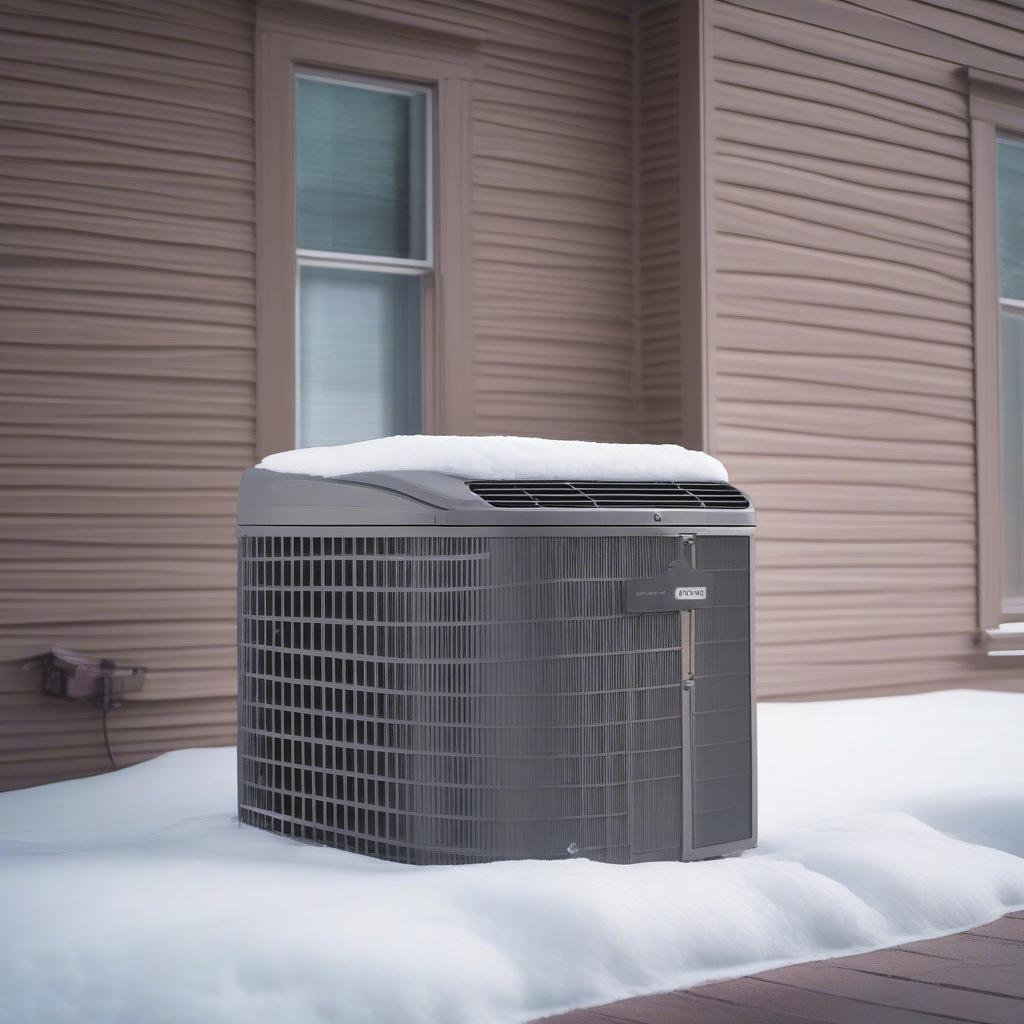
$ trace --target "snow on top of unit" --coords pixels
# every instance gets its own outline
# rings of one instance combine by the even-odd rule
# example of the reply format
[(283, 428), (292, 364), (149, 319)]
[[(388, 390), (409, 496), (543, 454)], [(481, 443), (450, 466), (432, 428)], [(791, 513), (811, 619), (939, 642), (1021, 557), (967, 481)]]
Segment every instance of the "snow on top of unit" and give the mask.
[(724, 482), (729, 477), (723, 464), (708, 454), (669, 444), (628, 444), (504, 436), (448, 436), (412, 435), (389, 437), (336, 446), (303, 448), (267, 456), (257, 468), (278, 472), (324, 477), (335, 477), (367, 472), (419, 470), (446, 473), (467, 479), (572, 480), (618, 480)]

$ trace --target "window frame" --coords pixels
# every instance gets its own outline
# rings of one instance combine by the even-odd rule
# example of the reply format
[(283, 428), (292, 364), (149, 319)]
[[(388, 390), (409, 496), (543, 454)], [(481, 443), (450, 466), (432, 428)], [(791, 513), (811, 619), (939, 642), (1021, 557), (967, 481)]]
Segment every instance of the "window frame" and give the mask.
[[(300, 73), (421, 88), (432, 93), (429, 167), (428, 261), (388, 260), (377, 269), (422, 275), (422, 430), (426, 433), (473, 433), (471, 306), (471, 83), (479, 62), (477, 37), (428, 31), (396, 21), (290, 3), (286, 8), (267, 1), (258, 7), (256, 33), (256, 445), (258, 457), (295, 447), (297, 435), (297, 283), (302, 251), (298, 250), (295, 226), (295, 80)], [(377, 258), (344, 259), (348, 269), (370, 270)], [(340, 265), (333, 255), (323, 260), (310, 253), (314, 265)]]
[(998, 278), (997, 167), (996, 141), (998, 133), (1024, 134), (1024, 80), (969, 69), (965, 70), (970, 116), (973, 221), (975, 385), (978, 535), (978, 623), (983, 649), (990, 655), (1024, 655), (1024, 606), (1008, 605), (1003, 599), (1004, 547), (1000, 358), (1000, 314), (1002, 306)]

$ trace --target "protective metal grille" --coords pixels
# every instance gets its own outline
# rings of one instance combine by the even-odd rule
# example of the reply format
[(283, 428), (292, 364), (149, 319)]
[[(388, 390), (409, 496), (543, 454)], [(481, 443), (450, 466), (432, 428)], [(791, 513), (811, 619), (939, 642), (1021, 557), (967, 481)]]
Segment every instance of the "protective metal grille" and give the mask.
[(538, 481), (522, 480), (500, 481), (468, 481), (468, 488), (493, 507), (511, 509), (544, 508), (567, 508), (748, 509), (749, 501), (739, 490), (726, 483), (694, 483), (663, 481)]
[[(683, 785), (687, 784), (681, 690), (686, 646), (679, 613), (621, 614), (621, 580), (652, 576), (685, 553), (682, 537), (656, 536), (402, 537), (241, 536), (239, 543), (239, 782), (241, 820), (275, 831), (405, 863), (457, 863), (505, 858), (580, 855), (615, 862), (678, 858), (681, 854)], [(696, 836), (736, 831), (741, 751), (724, 754), (725, 774), (711, 763), (722, 741), (704, 735), (693, 749), (693, 768), (707, 785), (693, 795)], [(719, 724), (740, 706), (741, 687), (717, 676), (713, 682), (728, 708), (705, 707), (699, 714)], [(714, 627), (734, 632), (748, 619), (744, 592), (738, 617)], [(698, 627), (697, 646), (721, 644)]]
[(747, 537), (705, 536), (697, 539), (695, 558), (700, 569), (713, 573), (715, 584), (714, 605), (695, 613), (695, 679), (692, 724), (693, 820), (693, 847), (698, 849), (747, 840), (753, 835), (753, 773), (752, 708), (749, 589), (750, 553)]

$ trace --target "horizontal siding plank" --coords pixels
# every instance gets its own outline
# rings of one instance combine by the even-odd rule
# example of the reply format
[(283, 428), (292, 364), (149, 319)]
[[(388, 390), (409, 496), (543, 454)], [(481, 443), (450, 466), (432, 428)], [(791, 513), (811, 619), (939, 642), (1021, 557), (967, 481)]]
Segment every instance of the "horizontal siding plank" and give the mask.
[(758, 454), (755, 465), (749, 456), (739, 455), (735, 462), (740, 469), (745, 469), (744, 478), (752, 488), (764, 480), (777, 487), (783, 485), (795, 487), (814, 484), (826, 477), (833, 483), (844, 485), (863, 484), (867, 489), (885, 485), (891, 488), (890, 502), (926, 501), (926, 495), (966, 495), (968, 500), (974, 496), (974, 467), (969, 464), (958, 465), (943, 463), (929, 465), (926, 472), (921, 472), (916, 461), (881, 460), (863, 455), (858, 459), (839, 460), (808, 455), (789, 453), (774, 455)]
[[(861, 439), (840, 435), (802, 434), (797, 432), (773, 429), (766, 438), (764, 428), (754, 424), (746, 428), (725, 425), (721, 420), (718, 429), (719, 443), (738, 453), (758, 453), (768, 442), (774, 442), (776, 450), (802, 456), (813, 456), (830, 460), (845, 459), (862, 461), (866, 458), (864, 444)], [(952, 444), (940, 444), (908, 441), (883, 437), (875, 442), (871, 458), (889, 463), (909, 465), (915, 467), (930, 463), (954, 464), (974, 470), (974, 449), (970, 443)]]
[(793, 303), (833, 307), (842, 310), (868, 310), (888, 316), (947, 322), (969, 328), (971, 321), (971, 306), (964, 300), (939, 301), (880, 286), (870, 286), (847, 280), (821, 280), (792, 273), (747, 272), (719, 270), (716, 287), (724, 299), (735, 298), (770, 299), (781, 294), (787, 295)]
[(183, 322), (156, 318), (146, 310), (127, 316), (118, 317), (107, 311), (92, 313), (40, 308), (35, 310), (9, 310), (0, 321), (0, 341), (6, 344), (65, 345), (72, 331), (76, 345), (98, 349), (116, 348), (139, 351), (140, 355), (150, 348), (169, 347), (183, 347), (194, 351), (208, 346), (213, 349), (226, 347), (245, 351), (255, 367), (251, 324), (231, 325), (196, 322)]
[[(254, 316), (252, 305), (240, 301), (234, 304), (219, 303), (214, 296), (204, 302), (185, 295), (178, 298), (168, 296), (152, 297), (139, 288), (134, 295), (113, 289), (126, 316), (141, 315), (170, 320), (179, 320), (199, 326), (208, 322), (253, 328)], [(14, 310), (44, 312), (48, 309), (70, 313), (80, 309), (84, 313), (106, 314), (110, 308), (111, 298), (97, 283), (91, 288), (79, 288), (66, 291), (58, 289), (54, 286), (20, 287), (0, 287), (0, 303)]]
[(859, 539), (850, 541), (784, 540), (774, 537), (758, 545), (758, 567), (762, 569), (799, 569), (822, 566), (828, 569), (873, 566), (882, 574), (892, 566), (902, 567), (936, 563), (973, 569), (977, 557), (973, 542), (957, 542), (942, 538), (913, 541), (903, 538), (888, 541), (876, 538), (865, 530)]
[(753, 352), (785, 352), (820, 356), (911, 363), (926, 367), (943, 367), (973, 372), (973, 352), (968, 346), (940, 343), (935, 340), (901, 338), (888, 334), (836, 328), (730, 317), (723, 318), (721, 336), (723, 348)]
[[(747, 351), (730, 347), (721, 351), (719, 359), (720, 372), (732, 375), (831, 385), (848, 389), (923, 395), (961, 401), (972, 383), (972, 374), (964, 369), (922, 365), (918, 363), (904, 363), (896, 359), (875, 359), (853, 355), (815, 355), (804, 352), (777, 352)], [(973, 410), (965, 409), (965, 414), (970, 415)]]
[(973, 515), (960, 516), (936, 514), (933, 510), (903, 511), (874, 511), (868, 515), (845, 511), (834, 511), (825, 517), (815, 508), (799, 510), (766, 508), (758, 505), (758, 517), (762, 538), (766, 536), (773, 542), (805, 539), (809, 541), (826, 540), (840, 543), (872, 537), (882, 542), (919, 537), (927, 531), (929, 536), (973, 544), (976, 535)]
[(42, 359), (59, 361), (63, 373), (71, 374), (96, 373), (108, 378), (152, 376), (157, 379), (189, 380), (253, 381), (255, 374), (255, 361), (250, 351), (218, 347), (211, 343), (200, 349), (162, 347), (137, 353), (132, 361), (125, 360), (123, 353), (117, 348), (86, 347), (80, 344), (60, 344), (63, 339), (56, 338), (42, 353), (37, 342), (26, 344), (6, 344), (1, 341), (4, 370), (30, 373), (38, 372)]
[(940, 396), (900, 392), (899, 408), (894, 410), (894, 391), (884, 393), (854, 386), (787, 379), (757, 378), (751, 376), (723, 375), (719, 382), (719, 394), (723, 400), (738, 402), (785, 403), (799, 404), (807, 402), (815, 406), (830, 406), (860, 409), (877, 416), (885, 416), (891, 409), (896, 414), (907, 411), (971, 423), (973, 419), (973, 405), (969, 393), (955, 399)]
[(236, 483), (239, 475), (238, 468), (250, 460), (252, 447), (249, 435), (233, 445), (222, 439), (205, 438), (189, 443), (169, 439), (145, 441), (140, 439), (85, 437), (68, 434), (50, 433), (44, 436), (33, 433), (9, 433), (0, 428), (0, 437), (12, 442), (0, 461), (5, 467), (21, 466), (34, 468), (89, 464), (90, 468), (123, 467), (127, 461), (158, 469), (164, 467), (172, 470), (184, 467), (199, 469), (227, 469)]
[(840, 512), (855, 512), (863, 514), (897, 511), (912, 512), (925, 506), (940, 516), (960, 516), (971, 518), (974, 513), (974, 496), (960, 491), (882, 484), (867, 485), (829, 479), (795, 481), (762, 479), (748, 483), (746, 479), (757, 471), (753, 468), (761, 457), (742, 456), (730, 460), (735, 480), (744, 480), (744, 487), (753, 497), (757, 507), (779, 512), (813, 508), (820, 516)]
[(0, 490), (0, 514), (31, 516), (42, 510), (51, 514), (62, 508), (67, 509), (69, 516), (87, 515), (101, 517), (110, 515), (121, 516), (177, 515), (186, 520), (212, 514), (234, 519), (237, 503), (237, 486), (219, 492), (193, 488), (163, 490), (146, 490), (80, 486), (6, 487)]
[[(0, 661), (25, 659), (48, 650), (55, 642), (89, 653), (145, 664), (146, 651), (204, 649), (224, 643), (227, 631), (234, 632), (234, 615), (230, 622), (209, 620), (201, 617), (147, 620), (143, 618), (87, 622), (69, 621), (60, 624), (59, 636), (55, 636), (53, 623), (30, 623), (16, 627), (5, 623), (0, 629), (0, 642), (3, 646)], [(229, 649), (234, 647), (233, 639)]]
[(940, 344), (959, 344), (968, 347), (971, 343), (970, 325), (945, 320), (935, 316), (888, 313), (865, 308), (853, 308), (832, 304), (816, 304), (782, 298), (778, 295), (760, 297), (741, 295), (738, 288), (733, 287), (735, 295), (719, 297), (716, 304), (718, 314), (723, 318), (734, 317), (754, 318), (779, 323), (822, 327), (828, 329), (877, 333), (881, 336), (935, 341)]
[[(911, 663), (926, 654), (933, 658), (963, 658), (978, 652), (975, 639), (962, 634), (954, 634), (869, 638), (852, 645), (844, 637), (828, 642), (818, 642), (813, 638), (805, 638), (801, 645), (805, 657), (810, 661), (833, 666), (849, 666), (852, 672), (863, 666), (868, 671), (874, 663), (893, 662)], [(773, 665), (785, 666), (792, 652), (788, 646), (775, 645), (761, 637), (761, 645), (758, 655), (758, 664), (769, 670)]]
[(915, 616), (900, 616), (894, 611), (861, 620), (849, 620), (838, 617), (820, 619), (808, 616), (801, 622), (786, 621), (768, 623), (781, 653), (785, 645), (795, 647), (816, 634), (825, 633), (840, 642), (859, 644), (869, 640), (888, 637), (899, 639), (913, 636), (918, 643), (930, 637), (942, 637), (958, 631), (963, 611), (957, 608), (946, 614), (936, 610), (921, 609)]

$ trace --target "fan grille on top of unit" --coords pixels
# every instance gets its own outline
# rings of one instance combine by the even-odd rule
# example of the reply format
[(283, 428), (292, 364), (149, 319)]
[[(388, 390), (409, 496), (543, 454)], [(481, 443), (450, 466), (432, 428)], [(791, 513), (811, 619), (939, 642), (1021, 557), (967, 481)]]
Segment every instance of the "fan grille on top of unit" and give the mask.
[(493, 507), (508, 509), (539, 508), (647, 508), (748, 509), (749, 501), (738, 489), (726, 483), (707, 482), (639, 481), (485, 480), (467, 481), (469, 489)]

